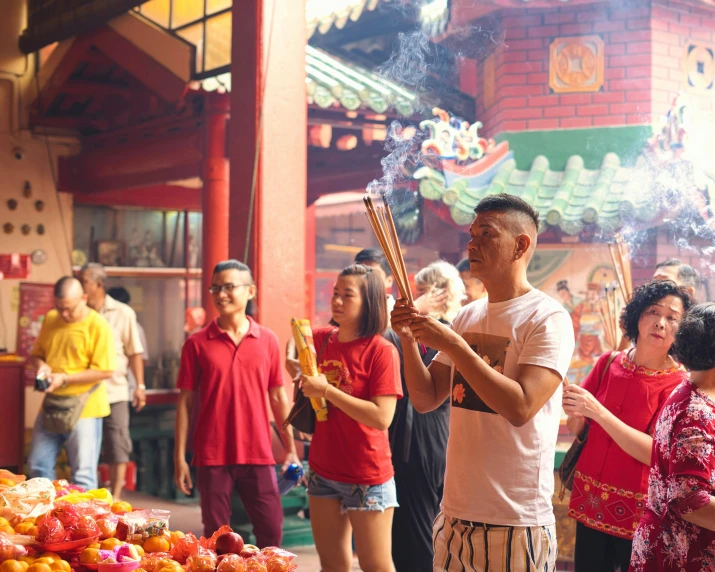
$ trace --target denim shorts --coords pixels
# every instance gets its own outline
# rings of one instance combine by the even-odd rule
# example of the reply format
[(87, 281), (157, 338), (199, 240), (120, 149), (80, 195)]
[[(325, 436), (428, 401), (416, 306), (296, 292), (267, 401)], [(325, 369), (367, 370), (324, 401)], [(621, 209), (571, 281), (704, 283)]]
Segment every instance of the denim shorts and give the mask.
[(341, 500), (341, 514), (351, 510), (370, 511), (378, 511), (382, 512), (387, 509), (398, 507), (395, 482), (393, 478), (383, 484), (375, 485), (357, 485), (330, 480), (322, 477), (310, 469), (308, 475), (308, 484), (307, 491), (309, 496), (320, 498)]

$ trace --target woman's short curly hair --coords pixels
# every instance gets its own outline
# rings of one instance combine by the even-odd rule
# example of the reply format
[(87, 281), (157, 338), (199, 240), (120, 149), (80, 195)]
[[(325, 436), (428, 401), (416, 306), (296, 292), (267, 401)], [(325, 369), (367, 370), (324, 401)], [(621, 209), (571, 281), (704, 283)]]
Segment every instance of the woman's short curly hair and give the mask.
[(705, 371), (715, 368), (715, 303), (704, 303), (693, 306), (686, 314), (680, 324), (674, 344), (675, 354), (680, 362), (691, 371)]
[(625, 307), (621, 315), (620, 324), (626, 338), (636, 343), (638, 339), (638, 324), (643, 313), (660, 300), (667, 296), (677, 296), (682, 300), (685, 312), (695, 303), (689, 290), (668, 280), (652, 280), (635, 288), (631, 299)]

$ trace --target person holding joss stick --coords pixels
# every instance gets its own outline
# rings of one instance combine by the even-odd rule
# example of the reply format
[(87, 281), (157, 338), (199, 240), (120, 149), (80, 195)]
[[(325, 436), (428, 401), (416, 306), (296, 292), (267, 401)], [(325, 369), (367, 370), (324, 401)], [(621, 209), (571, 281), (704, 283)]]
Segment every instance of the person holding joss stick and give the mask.
[[(484, 198), (475, 209), (476, 216), (470, 227), (469, 256), (471, 274), (482, 281), (489, 295), (462, 308), (450, 327), (420, 313), (405, 300), (398, 300), (392, 314), (392, 327), (402, 340), (405, 380), (414, 409), (420, 413), (436, 410), (447, 397), (451, 402), (450, 421), (443, 500), (433, 528), (434, 556), (433, 570), (526, 571), (554, 572), (557, 554), (556, 533), (552, 501), (554, 487), (553, 462), (560, 417), (561, 389), (575, 347), (570, 317), (559, 302), (529, 285), (526, 269), (535, 251), (540, 215), (523, 199), (507, 194), (497, 194)], [(417, 340), (439, 351), (428, 368), (422, 362)]]
[(316, 423), (309, 454), (308, 492), (312, 531), (323, 571), (348, 572), (352, 564), (351, 531), (354, 536), (356, 550), (362, 570), (373, 572), (394, 572), (391, 555), (391, 531), (394, 508), (398, 506), (387, 430), (393, 419), (397, 399), (402, 396), (397, 349), (381, 335), (388, 326), (384, 283), (375, 271), (359, 263), (344, 268), (338, 277), (331, 301), (332, 327), (313, 329), (314, 345), (317, 351), (319, 375), (300, 377), (304, 396), (311, 398), (324, 398), (328, 404), (327, 421)]

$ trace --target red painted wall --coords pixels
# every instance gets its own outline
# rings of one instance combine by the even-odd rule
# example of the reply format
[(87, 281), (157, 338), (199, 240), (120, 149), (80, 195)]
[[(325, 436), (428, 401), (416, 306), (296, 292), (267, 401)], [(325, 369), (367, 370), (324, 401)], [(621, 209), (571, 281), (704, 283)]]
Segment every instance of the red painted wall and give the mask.
[[(650, 124), (667, 111), (674, 97), (685, 88), (683, 65), (686, 46), (692, 37), (711, 43), (715, 35), (715, 9), (691, 6), (667, 0), (642, 1), (623, 8), (607, 2), (548, 9), (504, 10), (497, 17), (489, 16), (488, 25), (496, 27), (504, 42), (488, 42), (476, 60), (476, 73), (468, 66), (462, 65), (461, 86), (476, 80), (477, 118), (484, 123), (483, 133), (489, 137), (499, 132)], [(593, 93), (554, 94), (549, 86), (549, 46), (556, 37), (598, 35), (605, 44), (605, 81), (600, 91)], [(490, 55), (494, 56), (495, 76), (494, 103), (485, 107), (484, 88), (484, 60)], [(715, 111), (715, 96), (695, 97), (703, 109)]]

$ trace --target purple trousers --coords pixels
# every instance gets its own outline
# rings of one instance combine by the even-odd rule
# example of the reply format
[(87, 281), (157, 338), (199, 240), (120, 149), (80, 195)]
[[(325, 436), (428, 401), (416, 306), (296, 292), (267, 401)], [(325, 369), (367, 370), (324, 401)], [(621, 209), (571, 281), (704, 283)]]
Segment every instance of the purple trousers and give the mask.
[(197, 466), (197, 483), (200, 499), (204, 536), (209, 537), (224, 524), (230, 524), (231, 514), (231, 499), (234, 491), (238, 493), (251, 523), (258, 547), (280, 546), (282, 535), (283, 513), (275, 469), (273, 465), (230, 465), (226, 466)]

